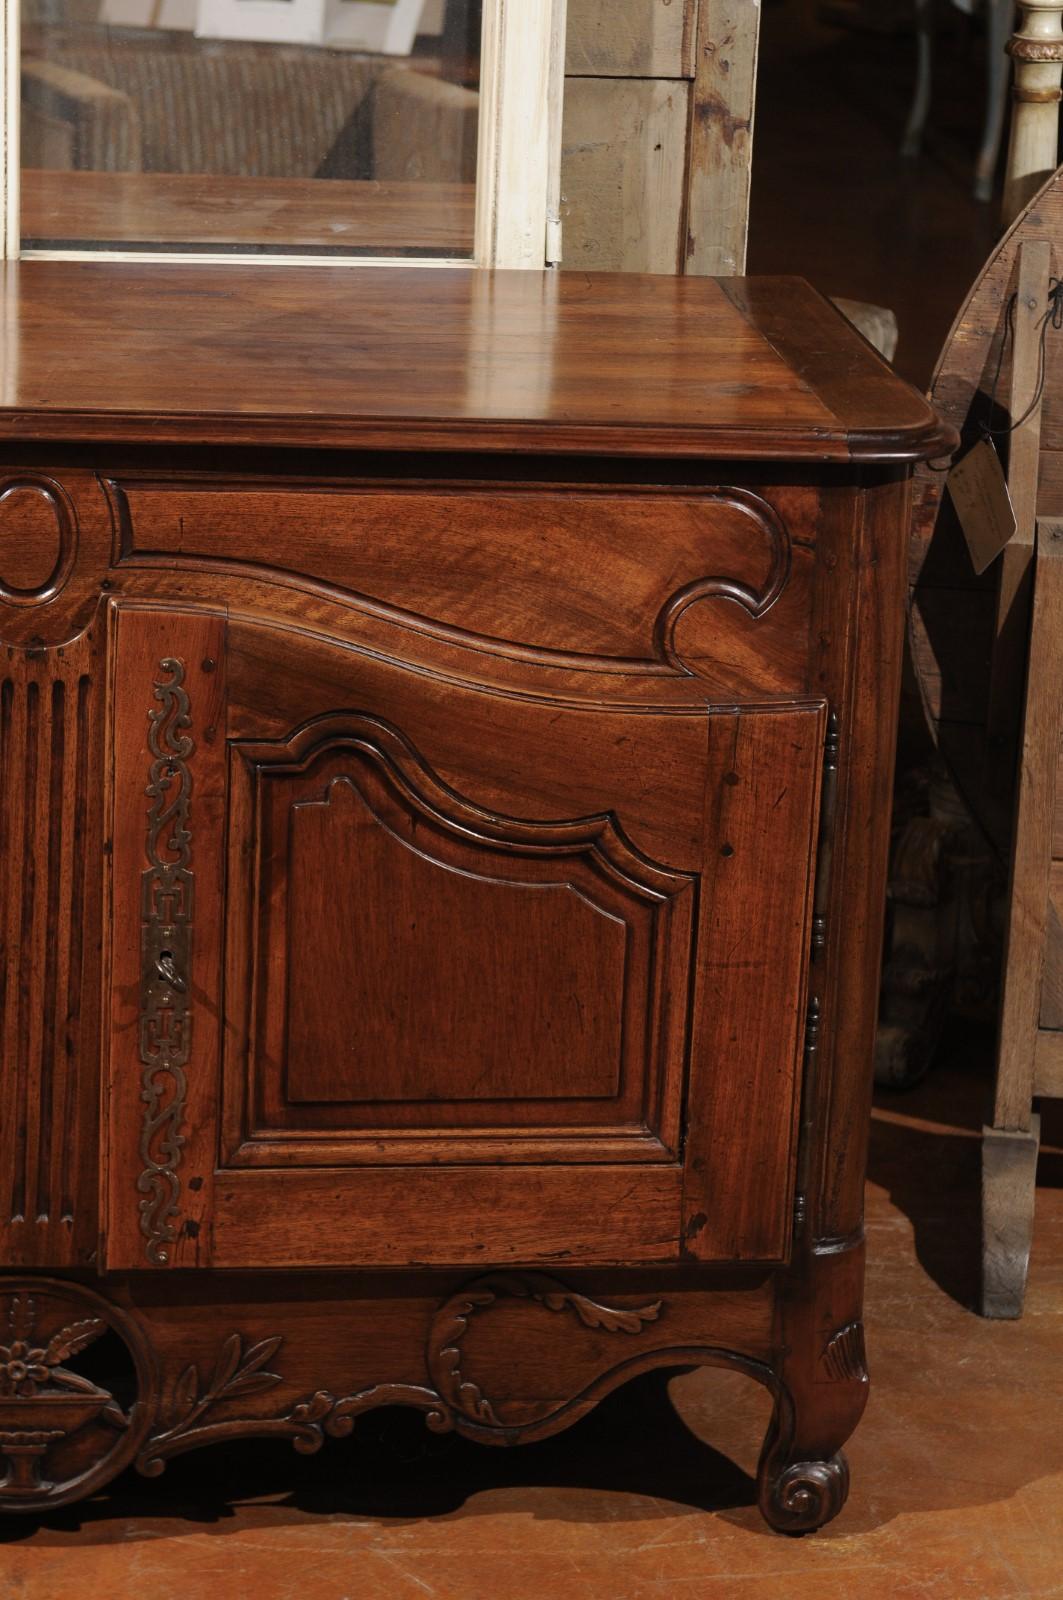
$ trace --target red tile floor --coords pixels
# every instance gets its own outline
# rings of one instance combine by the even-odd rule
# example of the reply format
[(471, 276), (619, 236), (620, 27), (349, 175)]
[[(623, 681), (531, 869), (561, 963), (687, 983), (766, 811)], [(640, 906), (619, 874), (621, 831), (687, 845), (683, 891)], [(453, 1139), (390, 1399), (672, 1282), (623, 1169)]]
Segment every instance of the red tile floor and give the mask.
[(124, 1480), (91, 1503), (66, 1509), (40, 1524), (9, 1522), (0, 1529), (1, 1600), (207, 1600), (250, 1595), (262, 1600), (526, 1600), (678, 1600), (1014, 1600), (1063, 1595), (1063, 1128), (1054, 1129), (1044, 1154), (1027, 1312), (1018, 1323), (985, 1322), (969, 1311), (977, 1265), (978, 1137), (987, 1081), (959, 1052), (914, 1093), (880, 1099), (875, 1115), (868, 1197), (869, 1270), (867, 1315), (873, 1398), (851, 1448), (853, 1495), (839, 1519), (819, 1535), (793, 1540), (768, 1533), (751, 1504), (753, 1467), (766, 1420), (765, 1396), (746, 1379), (715, 1371), (650, 1376), (616, 1393), (581, 1425), (552, 1441), (503, 1453), (425, 1434), (420, 1418), (398, 1412), (366, 1417), (357, 1436), (308, 1459), (260, 1446), (178, 1459), (158, 1481)]

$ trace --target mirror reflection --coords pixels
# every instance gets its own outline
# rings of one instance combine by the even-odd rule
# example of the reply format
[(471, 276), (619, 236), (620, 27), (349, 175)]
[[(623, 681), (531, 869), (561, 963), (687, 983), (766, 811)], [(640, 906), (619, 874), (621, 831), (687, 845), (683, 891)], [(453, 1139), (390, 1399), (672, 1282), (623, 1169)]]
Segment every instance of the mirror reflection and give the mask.
[(472, 253), (482, 0), (23, 0), (21, 80), (22, 235), (25, 248), (54, 248), (470, 257)]

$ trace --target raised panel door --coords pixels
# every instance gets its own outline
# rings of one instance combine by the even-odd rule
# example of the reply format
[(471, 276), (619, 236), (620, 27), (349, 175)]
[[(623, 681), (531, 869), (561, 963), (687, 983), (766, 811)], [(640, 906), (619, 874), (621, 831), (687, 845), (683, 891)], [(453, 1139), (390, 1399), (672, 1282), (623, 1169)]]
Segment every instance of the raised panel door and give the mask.
[[(775, 1259), (785, 1253), (823, 712), (820, 702), (750, 708), (561, 703), (432, 677), (335, 643), (212, 612), (127, 606), (115, 610), (113, 937), (108, 1265), (385, 1265), (517, 1260)], [(729, 1159), (706, 1171), (703, 1111), (713, 1081), (746, 1075), (752, 1119), (728, 1129)], [(727, 1174), (735, 1150), (763, 1173), (738, 1217)], [(761, 931), (742, 960), (740, 918)]]

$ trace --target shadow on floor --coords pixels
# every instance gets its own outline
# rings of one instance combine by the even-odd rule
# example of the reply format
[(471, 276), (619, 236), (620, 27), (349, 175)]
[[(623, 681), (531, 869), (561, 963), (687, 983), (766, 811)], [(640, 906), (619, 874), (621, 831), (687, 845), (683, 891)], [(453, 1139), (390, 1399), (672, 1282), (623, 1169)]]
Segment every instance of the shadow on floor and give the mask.
[[(868, 1179), (886, 1190), (893, 1203), (913, 1224), (916, 1255), (926, 1274), (956, 1302), (973, 1311), (979, 1298), (981, 1234), (981, 1131), (991, 1114), (994, 1037), (991, 1025), (958, 1021), (949, 1025), (946, 1044), (929, 1076), (912, 1091), (876, 1091), (869, 1150)], [(1042, 1142), (1037, 1176), (1038, 1186), (1063, 1187), (1063, 1101), (1042, 1104)]]
[(362, 1419), (352, 1440), (326, 1442), (319, 1454), (309, 1458), (294, 1456), (290, 1446), (274, 1441), (246, 1441), (191, 1454), (169, 1464), (163, 1480), (149, 1482), (129, 1470), (98, 1496), (40, 1518), (20, 1517), (0, 1524), (0, 1543), (75, 1533), (90, 1541), (113, 1542), (116, 1525), (125, 1523), (124, 1538), (151, 1537), (154, 1519), (180, 1519), (194, 1528), (224, 1530), (252, 1500), (267, 1499), (275, 1506), (318, 1516), (411, 1522), (473, 1509), (468, 1503), (483, 1492), (546, 1488), (549, 1520), (585, 1520), (586, 1501), (569, 1497), (573, 1487), (640, 1498), (614, 1501), (610, 1512), (634, 1521), (675, 1515), (677, 1505), (702, 1513), (754, 1506), (756, 1486), (748, 1474), (700, 1440), (683, 1422), (669, 1399), (667, 1385), (674, 1372), (663, 1369), (638, 1377), (602, 1401), (590, 1416), (558, 1437), (512, 1450), (490, 1450), (456, 1436), (428, 1434), (421, 1415), (399, 1409), (381, 1410)]

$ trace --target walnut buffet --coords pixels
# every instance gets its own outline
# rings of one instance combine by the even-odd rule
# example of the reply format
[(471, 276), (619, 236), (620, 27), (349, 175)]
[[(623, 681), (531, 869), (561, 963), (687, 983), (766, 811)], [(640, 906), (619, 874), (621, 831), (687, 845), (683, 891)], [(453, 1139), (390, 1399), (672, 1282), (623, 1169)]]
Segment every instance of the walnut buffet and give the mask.
[(242, 1435), (285, 1436), (307, 1453), (379, 1405), (418, 1407), (430, 1428), (508, 1446), (567, 1428), (615, 1386), (650, 1367), (710, 1363), (739, 1369), (772, 1393), (775, 1411), (758, 1470), (760, 1508), (776, 1529), (810, 1530), (839, 1511), (848, 1487), (842, 1447), (866, 1404), (861, 1213), (912, 464), (952, 444), (933, 414), (810, 289), (795, 281), (61, 263), (36, 261), (6, 271), (0, 353), (0, 938), (0, 1508), (34, 1514), (92, 1494), (128, 1465), (154, 1476), (178, 1453)]

